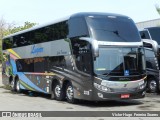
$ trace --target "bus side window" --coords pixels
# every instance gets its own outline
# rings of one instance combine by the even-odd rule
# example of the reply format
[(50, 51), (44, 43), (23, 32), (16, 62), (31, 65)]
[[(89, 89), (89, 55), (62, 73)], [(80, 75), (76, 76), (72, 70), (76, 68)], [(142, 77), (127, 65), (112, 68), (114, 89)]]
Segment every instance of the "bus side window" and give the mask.
[(150, 39), (150, 37), (148, 31), (144, 30), (146, 31), (140, 31), (140, 35), (142, 39)]
[(64, 56), (51, 56), (53, 57), (49, 57), (48, 61), (49, 69), (53, 69), (54, 67), (54, 69), (58, 68), (58, 67), (63, 69), (66, 68), (66, 61)]
[(3, 50), (12, 48), (12, 40), (9, 38), (7, 38), (3, 40)]
[(155, 55), (153, 51), (148, 49), (145, 49), (146, 63), (146, 67), (152, 69), (157, 69), (155, 61)]

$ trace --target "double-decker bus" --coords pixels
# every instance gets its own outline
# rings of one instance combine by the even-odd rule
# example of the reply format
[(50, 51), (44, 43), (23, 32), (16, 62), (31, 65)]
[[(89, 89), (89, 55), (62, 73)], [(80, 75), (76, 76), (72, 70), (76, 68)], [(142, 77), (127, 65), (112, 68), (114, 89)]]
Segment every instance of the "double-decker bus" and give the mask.
[(132, 99), (143, 98), (145, 95), (145, 81), (146, 76), (144, 54), (143, 44), (134, 22), (129, 17), (117, 14), (103, 13), (77, 13), (64, 19), (58, 20), (43, 26), (36, 27), (13, 34), (3, 38), (3, 83), (6, 85), (10, 85), (13, 91), (20, 92), (22, 89), (32, 91), (36, 91), (48, 94), (51, 94), (51, 98), (58, 100), (62, 100), (66, 99), (68, 102), (73, 103), (78, 99), (82, 100), (99, 101), (103, 101), (107, 99)]
[(159, 52), (160, 46), (159, 47), (160, 43), (160, 27), (147, 27), (149, 28), (145, 28), (139, 31), (142, 39), (143, 39), (145, 51), (146, 58), (146, 62), (147, 78), (147, 91), (150, 92), (155, 92), (159, 93), (160, 91), (160, 50)]
[(146, 81), (147, 88), (147, 92), (155, 92), (159, 93), (160, 91), (159, 92), (160, 88), (160, 77), (159, 70), (160, 58), (158, 44), (156, 41), (149, 39), (143, 39), (144, 46), (145, 50), (146, 66), (147, 74), (147, 83)]

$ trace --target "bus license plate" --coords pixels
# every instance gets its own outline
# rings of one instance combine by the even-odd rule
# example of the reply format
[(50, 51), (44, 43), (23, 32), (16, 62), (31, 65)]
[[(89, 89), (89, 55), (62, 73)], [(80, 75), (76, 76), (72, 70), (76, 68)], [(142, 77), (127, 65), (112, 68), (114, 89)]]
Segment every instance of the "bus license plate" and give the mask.
[(121, 98), (123, 99), (124, 98), (129, 98), (130, 96), (130, 94), (121, 94)]

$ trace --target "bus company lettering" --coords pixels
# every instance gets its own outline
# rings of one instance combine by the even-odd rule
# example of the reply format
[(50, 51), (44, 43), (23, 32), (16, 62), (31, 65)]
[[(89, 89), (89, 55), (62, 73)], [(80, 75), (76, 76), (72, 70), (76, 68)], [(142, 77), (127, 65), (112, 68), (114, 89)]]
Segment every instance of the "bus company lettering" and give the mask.
[(37, 54), (43, 52), (45, 50), (41, 47), (36, 47), (35, 44), (32, 48), (31, 54)]
[(57, 55), (66, 55), (68, 53), (66, 51), (60, 50), (58, 52), (57, 50)]

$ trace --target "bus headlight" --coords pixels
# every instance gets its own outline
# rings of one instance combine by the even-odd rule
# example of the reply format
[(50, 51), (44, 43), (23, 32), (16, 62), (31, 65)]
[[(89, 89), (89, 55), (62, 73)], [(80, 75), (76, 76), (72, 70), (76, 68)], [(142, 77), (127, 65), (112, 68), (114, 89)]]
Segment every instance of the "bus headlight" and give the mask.
[(94, 83), (94, 87), (101, 91), (105, 92), (109, 92), (110, 90), (111, 89), (106, 86), (97, 84), (98, 83)]
[(145, 82), (143, 81), (142, 80), (139, 84), (139, 89), (141, 90), (145, 88), (146, 86)]
[(145, 88), (145, 84), (143, 84), (139, 86), (140, 91), (141, 90)]

